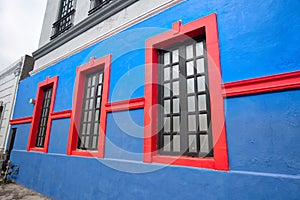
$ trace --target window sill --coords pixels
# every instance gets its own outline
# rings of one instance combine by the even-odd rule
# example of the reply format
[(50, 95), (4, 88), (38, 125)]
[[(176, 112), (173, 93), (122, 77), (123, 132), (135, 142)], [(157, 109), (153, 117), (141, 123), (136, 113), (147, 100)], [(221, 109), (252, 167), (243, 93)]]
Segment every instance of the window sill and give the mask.
[(81, 150), (74, 150), (76, 151), (72, 151), (70, 155), (71, 156), (75, 156), (90, 157), (94, 157), (99, 158), (100, 156), (101, 158), (100, 153), (99, 151), (95, 151)]
[(30, 147), (28, 151), (36, 152), (47, 153), (47, 152), (45, 148), (33, 147), (31, 149)]
[[(160, 163), (172, 165), (187, 166), (195, 167), (200, 168), (204, 168), (215, 169), (215, 162), (214, 158), (200, 158), (194, 157), (182, 156), (176, 157), (178, 156), (159, 155), (155, 155), (153, 156), (152, 157), (152, 161), (156, 163)], [(227, 169), (222, 169), (225, 170), (229, 170)]]

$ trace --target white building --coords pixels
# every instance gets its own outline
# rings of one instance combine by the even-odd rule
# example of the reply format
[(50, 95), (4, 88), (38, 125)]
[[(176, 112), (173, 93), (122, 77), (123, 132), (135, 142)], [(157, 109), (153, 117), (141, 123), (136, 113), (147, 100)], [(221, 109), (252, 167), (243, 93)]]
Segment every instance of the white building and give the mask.
[(16, 93), (18, 86), (19, 81), (25, 78), (29, 75), (29, 71), (31, 71), (33, 67), (34, 62), (32, 57), (27, 55), (22, 57), (9, 66), (7, 68), (0, 72), (0, 152), (5, 151), (7, 141), (7, 137), (10, 130), (9, 120), (12, 118), (12, 115), (15, 101)]

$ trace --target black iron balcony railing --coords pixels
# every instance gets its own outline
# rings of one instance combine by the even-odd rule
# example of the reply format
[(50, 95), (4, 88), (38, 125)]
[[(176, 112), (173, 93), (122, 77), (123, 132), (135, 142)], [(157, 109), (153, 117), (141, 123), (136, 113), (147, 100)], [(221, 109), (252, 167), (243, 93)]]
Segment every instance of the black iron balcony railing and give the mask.
[(49, 38), (53, 39), (60, 35), (61, 34), (66, 31), (71, 27), (72, 27), (73, 16), (75, 12), (75, 9), (72, 9), (72, 10), (62, 17), (56, 21), (53, 25), (53, 33), (51, 37)]
[(91, 0), (91, 4), (90, 9), (88, 13), (89, 15), (104, 7), (105, 6), (114, 1), (117, 1), (115, 0)]

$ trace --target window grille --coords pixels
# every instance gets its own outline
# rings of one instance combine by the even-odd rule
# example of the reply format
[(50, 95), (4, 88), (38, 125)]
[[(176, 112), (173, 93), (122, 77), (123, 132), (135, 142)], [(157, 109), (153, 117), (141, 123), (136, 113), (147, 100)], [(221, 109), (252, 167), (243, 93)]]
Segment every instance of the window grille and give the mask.
[(58, 19), (53, 25), (53, 33), (51, 37), (51, 39), (53, 39), (60, 35), (69, 29), (73, 24), (72, 25), (73, 17), (75, 12), (74, 5), (74, 1), (72, 0), (62, 0), (61, 3), (60, 11)]
[(212, 138), (211, 131), (209, 127), (210, 123), (210, 103), (209, 93), (206, 55), (204, 50), (205, 46), (205, 39), (196, 41), (188, 42), (172, 48), (167, 51), (164, 50), (160, 51), (160, 70), (159, 75), (160, 87), (158, 100), (162, 106), (159, 112), (159, 120), (161, 129), (158, 140), (158, 144), (161, 154), (194, 156), (201, 157), (213, 157), (212, 144)]
[(52, 92), (53, 88), (51, 87), (52, 88), (45, 89), (44, 92), (43, 102), (40, 114), (40, 119), (38, 129), (35, 146), (38, 147), (44, 147), (46, 132), (47, 128), (47, 124), (49, 116), (50, 104), (51, 104)]
[(101, 110), (102, 91), (103, 81), (103, 70), (90, 74), (86, 75), (85, 87), (85, 91), (83, 101), (83, 105), (81, 114), (80, 131), (78, 135), (78, 141), (77, 148), (84, 150), (97, 150), (98, 148), (99, 126)]

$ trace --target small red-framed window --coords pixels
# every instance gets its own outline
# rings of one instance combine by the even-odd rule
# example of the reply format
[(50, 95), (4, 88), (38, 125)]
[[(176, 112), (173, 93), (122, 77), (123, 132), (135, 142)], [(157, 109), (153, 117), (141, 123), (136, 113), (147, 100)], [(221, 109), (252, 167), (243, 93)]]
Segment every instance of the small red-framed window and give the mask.
[[(229, 170), (226, 136), (226, 130), (224, 120), (224, 105), (222, 93), (222, 85), (217, 25), (216, 14), (212, 14), (184, 25), (179, 22), (174, 23), (171, 30), (150, 38), (146, 42), (146, 65), (145, 88), (145, 109), (144, 116), (145, 120), (144, 139), (144, 162), (151, 163), (151, 162), (198, 167), (222, 170)], [(177, 47), (186, 42), (189, 46), (198, 44), (188, 42), (200, 40), (197, 38), (205, 38), (206, 53), (205, 57), (206, 69), (205, 75), (207, 79), (208, 95), (207, 99), (209, 108), (209, 128), (207, 136), (210, 132), (212, 151), (205, 156), (201, 156), (199, 141), (195, 147), (199, 151), (196, 153), (185, 153), (193, 148), (188, 143), (188, 150), (178, 150), (179, 145), (189, 142), (188, 138), (183, 141), (177, 139), (182, 137), (175, 136), (165, 137), (168, 142), (162, 141), (161, 136), (161, 113), (165, 113), (164, 108), (160, 108), (160, 98), (165, 97), (160, 94), (165, 86), (161, 88), (162, 81), (160, 68), (165, 66), (161, 64), (162, 52), (178, 51), (179, 57), (178, 64), (181, 71), (181, 64), (188, 69), (188, 52)], [(180, 115), (180, 125), (185, 124), (187, 133), (183, 136), (190, 137), (189, 126), (193, 127), (195, 125), (190, 125), (188, 120), (189, 114), (185, 118)], [(179, 80), (183, 78), (178, 78), (178, 85), (181, 93), (185, 83)], [(189, 113), (189, 108), (188, 100), (184, 101), (186, 107), (181, 109), (186, 109), (185, 112)], [(170, 114), (170, 118), (179, 117), (167, 110), (167, 114)], [(195, 89), (197, 86), (197, 75), (191, 75), (195, 77)], [(170, 153), (165, 153), (162, 147), (166, 147), (167, 151), (174, 151)], [(184, 79), (187, 79), (188, 72), (184, 72)], [(180, 60), (181, 55), (186, 62)], [(200, 120), (197, 125), (201, 129)], [(193, 65), (196, 66), (196, 57)], [(167, 58), (168, 62), (173, 56)], [(172, 122), (170, 126), (174, 126), (174, 122)], [(203, 133), (197, 133), (196, 137)], [(194, 55), (198, 54), (195, 49)], [(166, 75), (167, 79), (169, 79), (169, 75)], [(186, 119), (186, 123), (181, 121)], [(195, 144), (192, 139), (191, 144)], [(172, 143), (173, 147), (168, 146)], [(176, 96), (171, 98), (180, 98)], [(176, 149), (181, 152), (175, 152)], [(174, 73), (169, 70), (170, 74)], [(174, 106), (174, 101), (171, 107)], [(200, 115), (197, 115), (198, 119)]]
[(70, 128), (67, 151), (67, 155), (98, 157), (102, 158), (104, 155), (105, 133), (106, 125), (106, 115), (105, 106), (108, 101), (109, 84), (111, 60), (112, 56), (108, 55), (97, 59), (91, 58), (91, 61), (77, 68), (73, 102)]
[(49, 143), (51, 127), (51, 115), (53, 111), (55, 102), (56, 92), (58, 81), (58, 76), (52, 78), (46, 77), (45, 81), (39, 83), (38, 86), (33, 114), (33, 118), (31, 126), (28, 144), (27, 151), (37, 151), (47, 153)]

